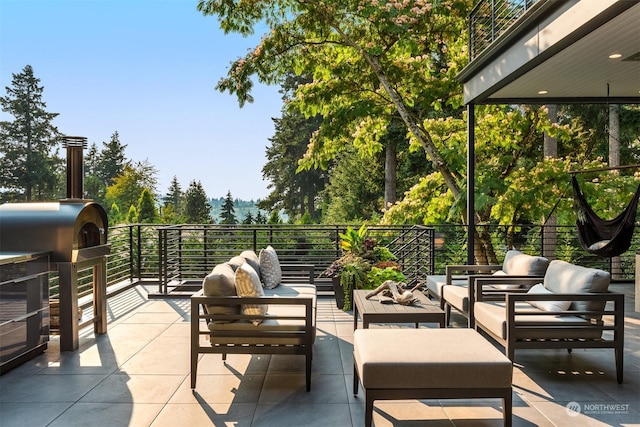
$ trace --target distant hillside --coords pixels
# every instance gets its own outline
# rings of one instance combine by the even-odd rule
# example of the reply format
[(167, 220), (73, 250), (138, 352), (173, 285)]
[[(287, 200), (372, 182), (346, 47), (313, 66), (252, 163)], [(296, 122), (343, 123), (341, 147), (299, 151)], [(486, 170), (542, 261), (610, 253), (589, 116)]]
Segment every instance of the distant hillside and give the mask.
[[(234, 199), (234, 213), (239, 223), (241, 223), (247, 216), (250, 211), (254, 218), (257, 216), (259, 209), (257, 208), (256, 201), (252, 200), (248, 201), (238, 199)], [(224, 203), (225, 199), (223, 197), (216, 199), (210, 199), (211, 211), (212, 216), (216, 223), (220, 223), (220, 218), (221, 208)], [(269, 213), (265, 211), (262, 211), (262, 215), (268, 218)]]

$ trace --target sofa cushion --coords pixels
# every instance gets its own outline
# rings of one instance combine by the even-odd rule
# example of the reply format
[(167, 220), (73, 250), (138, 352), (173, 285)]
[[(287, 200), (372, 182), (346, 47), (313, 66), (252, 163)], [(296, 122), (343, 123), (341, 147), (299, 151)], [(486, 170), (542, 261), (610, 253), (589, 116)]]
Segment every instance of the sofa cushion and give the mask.
[[(602, 334), (602, 329), (594, 328), (590, 320), (577, 316), (560, 316), (551, 314), (545, 315), (532, 315), (520, 314), (515, 316), (515, 321), (519, 323), (519, 327), (515, 329), (515, 339), (520, 340), (585, 339), (599, 339)], [(500, 302), (477, 302), (474, 306), (474, 316), (476, 324), (503, 340), (507, 340), (507, 332), (506, 309), (505, 304)], [(519, 302), (515, 304), (517, 311), (534, 311), (538, 309), (525, 302)], [(560, 325), (554, 329), (552, 325)]]
[(442, 298), (455, 308), (465, 313), (469, 311), (469, 291), (468, 287), (456, 286), (444, 286), (442, 290)]
[(549, 265), (549, 261), (546, 257), (528, 255), (516, 250), (509, 250), (505, 255), (503, 263), (502, 270), (506, 275), (538, 276), (543, 277)]
[[(427, 275), (427, 288), (431, 296), (440, 299), (442, 296), (442, 289), (446, 282), (446, 275)], [(451, 281), (451, 285), (460, 286), (467, 286), (469, 280), (464, 276), (453, 276)]]
[[(544, 277), (544, 287), (554, 293), (598, 293), (607, 292), (610, 281), (610, 274), (602, 270), (575, 265), (561, 260), (553, 260), (550, 264)], [(606, 303), (598, 301), (573, 301), (570, 307), (571, 310), (585, 311), (596, 311), (603, 310)]]
[[(540, 309), (544, 311), (564, 311), (568, 310), (571, 304), (571, 301), (526, 301), (531, 305)], [(545, 288), (541, 282), (533, 286), (527, 293), (530, 294), (544, 294), (551, 295), (554, 293)]]
[[(206, 296), (237, 296), (235, 284), (235, 274), (231, 265), (226, 263), (216, 265), (212, 271), (203, 280), (203, 294)], [(229, 306), (207, 305), (207, 311), (209, 314), (230, 315), (235, 314), (239, 314), (239, 306)], [(216, 320), (216, 323), (226, 322), (227, 321)]]
[(249, 265), (253, 268), (258, 275), (259, 279), (260, 277), (260, 267), (258, 255), (252, 250), (245, 250), (239, 255), (244, 258)]
[[(256, 297), (263, 296), (264, 292), (257, 272), (251, 267), (249, 263), (245, 263), (238, 268), (235, 273), (235, 283), (238, 296), (243, 297)], [(244, 315), (264, 315), (267, 311), (267, 304), (243, 304), (241, 307)], [(262, 321), (262, 319), (254, 319), (252, 324), (259, 325)]]
[(259, 254), (260, 274), (262, 281), (267, 289), (272, 289), (278, 286), (282, 279), (282, 272), (277, 254), (273, 247), (269, 245), (265, 248), (261, 250)]

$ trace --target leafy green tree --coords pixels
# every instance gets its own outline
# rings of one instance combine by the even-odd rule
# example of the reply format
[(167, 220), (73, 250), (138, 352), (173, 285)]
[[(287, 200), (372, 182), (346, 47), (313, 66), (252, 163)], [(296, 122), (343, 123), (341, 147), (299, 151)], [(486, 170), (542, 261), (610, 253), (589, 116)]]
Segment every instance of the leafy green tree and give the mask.
[(196, 224), (207, 224), (212, 223), (211, 212), (211, 207), (209, 204), (207, 196), (202, 186), (200, 181), (192, 181), (184, 195), (184, 216), (187, 223)]
[(236, 224), (237, 220), (235, 216), (235, 212), (234, 201), (229, 190), (222, 205), (220, 214), (221, 224)]
[(47, 112), (43, 96), (44, 87), (40, 85), (40, 79), (36, 78), (32, 66), (26, 65), (20, 74), (12, 74), (12, 85), (6, 88), (6, 96), (0, 98), (0, 103), (3, 112), (13, 116), (14, 121), (0, 121), (0, 188), (3, 189), (4, 199), (25, 201), (53, 199), (61, 197), (60, 170), (63, 166), (62, 160), (58, 155), (57, 146), (61, 141), (61, 135), (51, 121), (59, 114)]
[(138, 213), (138, 222), (143, 223), (156, 223), (158, 216), (158, 214), (153, 196), (149, 190), (145, 188), (142, 192), (138, 201), (137, 209)]
[(457, 174), (442, 157), (429, 131), (423, 124), (425, 118), (459, 109), (462, 103), (460, 86), (455, 77), (464, 64), (467, 15), (473, 5), (473, 0), (456, 0), (430, 3), (420, 0), (390, 3), (374, 2), (317, 2), (277, 1), (241, 2), (230, 8), (228, 3), (214, 0), (200, 0), (197, 9), (206, 15), (217, 15), (222, 30), (247, 35), (266, 22), (269, 30), (254, 49), (231, 64), (228, 74), (217, 85), (218, 89), (236, 95), (240, 105), (253, 100), (251, 93), (254, 76), (265, 83), (281, 83), (289, 70), (295, 70), (296, 74), (313, 76), (313, 82), (299, 86), (291, 105), (310, 117), (320, 114), (323, 118), (320, 128), (314, 134), (302, 163), (304, 167), (321, 166), (326, 168), (330, 159), (347, 144), (353, 144), (362, 154), (382, 151), (381, 139), (394, 117), (401, 118), (414, 140), (421, 146), (456, 198), (461, 197), (463, 185)]
[(153, 195), (155, 188), (157, 170), (146, 162), (138, 162), (133, 165), (127, 163), (124, 167), (123, 173), (119, 175), (114, 179), (114, 184), (107, 187), (106, 196), (106, 200), (108, 204), (116, 203), (123, 211), (127, 209), (131, 206), (138, 206), (138, 200), (144, 189), (149, 190)]

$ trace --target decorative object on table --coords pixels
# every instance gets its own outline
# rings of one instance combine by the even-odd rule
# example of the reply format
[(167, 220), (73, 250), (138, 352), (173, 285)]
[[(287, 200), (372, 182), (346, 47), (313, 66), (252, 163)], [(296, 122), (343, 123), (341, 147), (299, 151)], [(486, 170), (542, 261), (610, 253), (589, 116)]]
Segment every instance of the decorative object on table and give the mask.
[[(366, 295), (365, 298), (368, 299), (381, 293), (385, 296), (391, 299), (382, 299), (380, 303), (386, 303), (386, 301), (394, 302), (403, 305), (411, 305), (419, 302), (417, 298), (414, 296), (413, 291), (417, 290), (422, 285), (419, 285), (410, 290), (406, 290), (406, 284), (402, 282), (401, 283), (397, 283), (391, 280), (387, 280), (377, 288)], [(389, 295), (384, 295), (387, 292)]]
[(341, 248), (344, 254), (335, 261), (323, 272), (323, 276), (331, 278), (336, 298), (336, 306), (345, 311), (352, 310), (352, 294), (354, 289), (374, 289), (387, 280), (398, 282), (406, 281), (406, 277), (401, 271), (396, 256), (387, 248), (378, 244), (375, 239), (368, 237), (368, 231), (365, 223), (358, 230), (348, 227), (344, 233), (339, 233)]

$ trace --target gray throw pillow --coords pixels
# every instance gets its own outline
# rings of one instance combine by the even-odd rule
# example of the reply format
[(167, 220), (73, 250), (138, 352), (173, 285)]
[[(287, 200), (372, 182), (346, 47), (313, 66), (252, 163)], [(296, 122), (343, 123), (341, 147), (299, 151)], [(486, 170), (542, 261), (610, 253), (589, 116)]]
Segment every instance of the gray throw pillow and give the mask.
[(260, 275), (265, 288), (270, 289), (274, 289), (280, 284), (282, 277), (282, 272), (277, 254), (274, 248), (270, 245), (263, 249), (259, 252), (260, 271)]
[[(602, 270), (575, 265), (561, 260), (552, 260), (548, 268), (544, 280), (544, 287), (554, 293), (598, 293), (607, 292), (610, 281), (610, 274)], [(604, 302), (594, 301), (574, 301), (571, 305), (571, 310), (587, 311), (604, 309)]]
[(544, 276), (549, 264), (549, 260), (545, 257), (528, 255), (516, 250), (509, 250), (506, 254), (503, 263), (502, 271), (509, 275), (538, 276)]
[[(231, 265), (226, 263), (216, 265), (212, 271), (203, 280), (203, 294), (206, 296), (236, 296), (235, 278), (235, 274)], [(240, 310), (238, 306), (207, 305), (207, 312), (210, 314), (217, 314), (226, 315), (239, 314)], [(232, 321), (216, 320), (215, 323), (229, 323)]]

